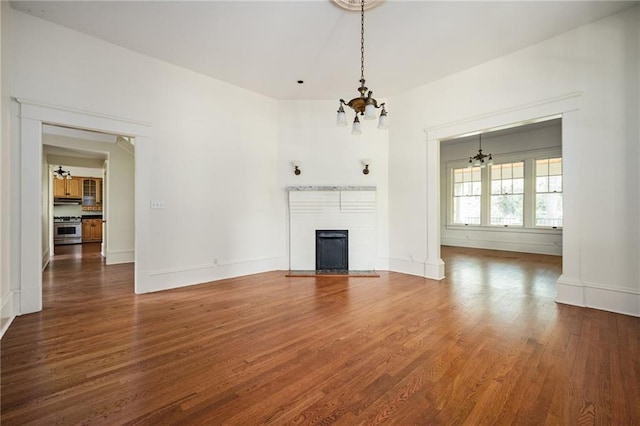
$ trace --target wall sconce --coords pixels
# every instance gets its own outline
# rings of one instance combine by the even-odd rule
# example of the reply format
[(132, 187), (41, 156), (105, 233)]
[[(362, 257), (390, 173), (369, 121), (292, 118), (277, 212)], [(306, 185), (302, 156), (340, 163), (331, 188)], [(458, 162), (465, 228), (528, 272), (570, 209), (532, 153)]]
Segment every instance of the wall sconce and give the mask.
[(362, 164), (364, 167), (362, 171), (363, 174), (368, 175), (370, 171), (369, 168), (370, 163), (371, 165), (371, 160), (367, 159), (363, 159), (362, 161), (361, 159)]
[(292, 165), (294, 169), (293, 171), (296, 176), (301, 174), (301, 169), (302, 163), (299, 161), (294, 161), (290, 164)]

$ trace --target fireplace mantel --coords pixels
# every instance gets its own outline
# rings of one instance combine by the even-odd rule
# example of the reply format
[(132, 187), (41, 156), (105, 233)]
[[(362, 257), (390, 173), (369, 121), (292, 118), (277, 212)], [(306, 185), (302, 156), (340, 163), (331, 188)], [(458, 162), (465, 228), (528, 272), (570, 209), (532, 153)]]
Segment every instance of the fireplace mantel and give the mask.
[(376, 191), (376, 186), (318, 186), (308, 185), (306, 186), (287, 186), (286, 189), (288, 191)]

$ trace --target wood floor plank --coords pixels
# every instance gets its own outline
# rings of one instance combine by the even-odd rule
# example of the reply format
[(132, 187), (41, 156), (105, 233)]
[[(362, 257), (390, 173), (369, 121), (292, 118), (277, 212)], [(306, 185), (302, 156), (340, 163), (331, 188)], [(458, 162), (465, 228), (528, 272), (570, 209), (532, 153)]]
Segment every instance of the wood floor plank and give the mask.
[(104, 265), (97, 245), (61, 247), (43, 274), (43, 312), (17, 317), (2, 340), (0, 420), (3, 425), (99, 424), (148, 425), (217, 425), (290, 424), (295, 425), (462, 424), (640, 424), (640, 319), (616, 314), (554, 303), (556, 282), (561, 270), (561, 257), (443, 247), (447, 278), (441, 282), (379, 270), (379, 277), (286, 277), (286, 271), (270, 272), (145, 295), (133, 294), (133, 265)]

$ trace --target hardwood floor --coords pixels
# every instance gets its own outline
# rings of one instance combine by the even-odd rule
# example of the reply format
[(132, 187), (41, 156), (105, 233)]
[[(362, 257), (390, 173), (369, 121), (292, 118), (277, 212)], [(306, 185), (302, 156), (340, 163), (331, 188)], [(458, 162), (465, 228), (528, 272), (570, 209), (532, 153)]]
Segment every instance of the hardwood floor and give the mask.
[(447, 279), (440, 282), (382, 271), (379, 278), (345, 277), (287, 278), (283, 270), (146, 295), (133, 295), (133, 265), (105, 266), (93, 247), (69, 247), (70, 253), (55, 256), (44, 275), (44, 311), (16, 318), (2, 340), (1, 367), (1, 425), (104, 424), (184, 425), (323, 424), (357, 425), (506, 424), (640, 424), (640, 318), (556, 304), (554, 283), (562, 270), (558, 257), (443, 247)]

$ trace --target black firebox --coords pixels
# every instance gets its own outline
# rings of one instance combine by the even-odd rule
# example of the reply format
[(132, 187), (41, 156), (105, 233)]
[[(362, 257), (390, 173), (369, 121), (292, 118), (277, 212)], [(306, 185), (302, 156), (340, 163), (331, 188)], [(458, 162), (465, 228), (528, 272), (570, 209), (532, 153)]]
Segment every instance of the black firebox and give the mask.
[(348, 271), (348, 230), (316, 230), (316, 271)]

